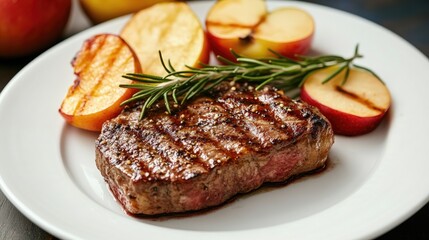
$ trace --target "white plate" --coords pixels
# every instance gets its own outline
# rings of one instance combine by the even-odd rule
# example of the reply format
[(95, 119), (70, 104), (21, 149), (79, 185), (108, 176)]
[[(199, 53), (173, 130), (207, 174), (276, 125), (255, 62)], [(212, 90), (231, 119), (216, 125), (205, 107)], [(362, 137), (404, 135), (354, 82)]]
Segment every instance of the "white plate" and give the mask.
[[(364, 136), (351, 138), (337, 137), (331, 153), (332, 166), (326, 172), (297, 181), (285, 187), (252, 193), (216, 210), (188, 217), (157, 221), (138, 219), (126, 215), (112, 197), (94, 164), (94, 141), (96, 135), (67, 126), (57, 111), (68, 87), (74, 79), (70, 65), (71, 60), (85, 39), (97, 33), (108, 32), (118, 32), (128, 18), (116, 19), (83, 32), (65, 41), (43, 54), (27, 66), (6, 86), (0, 97), (0, 187), (12, 203), (31, 220), (52, 234), (65, 239), (124, 239), (128, 238), (167, 239), (177, 238), (196, 239), (212, 239), (227, 238), (231, 239), (266, 238), (267, 234), (273, 238), (286, 239), (331, 239), (372, 238), (387, 231), (406, 219), (427, 202), (429, 194), (429, 163), (427, 155), (428, 117), (429, 102), (426, 98), (429, 87), (429, 63), (426, 57), (409, 44), (394, 34), (366, 20), (340, 11), (316, 5), (296, 2), (269, 2), (269, 7), (274, 8), (283, 5), (294, 5), (304, 8), (314, 16), (317, 26), (313, 48), (314, 52), (350, 56), (358, 42), (365, 57), (358, 62), (373, 69), (385, 80), (393, 96), (393, 109), (376, 131)], [(212, 2), (191, 2), (191, 6), (202, 20)]]

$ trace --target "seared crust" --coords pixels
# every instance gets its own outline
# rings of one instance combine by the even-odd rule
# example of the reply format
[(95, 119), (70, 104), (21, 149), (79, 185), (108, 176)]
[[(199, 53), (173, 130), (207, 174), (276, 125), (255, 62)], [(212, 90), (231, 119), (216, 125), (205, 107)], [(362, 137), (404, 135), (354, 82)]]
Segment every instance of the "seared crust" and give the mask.
[(198, 98), (169, 115), (160, 107), (149, 111), (144, 119), (139, 122), (140, 106), (125, 109), (122, 114), (104, 124), (102, 132), (96, 142), (96, 164), (112, 191), (127, 211), (133, 214), (156, 214), (196, 210), (220, 204), (238, 193), (247, 192), (259, 187), (265, 182), (280, 182), (286, 180), (292, 176), (322, 167), (325, 163), (330, 148), (333, 143), (333, 133), (329, 122), (314, 108), (304, 103), (290, 99), (272, 87), (267, 87), (262, 91), (255, 91), (253, 87), (245, 84), (232, 86), (225, 84), (205, 95)]

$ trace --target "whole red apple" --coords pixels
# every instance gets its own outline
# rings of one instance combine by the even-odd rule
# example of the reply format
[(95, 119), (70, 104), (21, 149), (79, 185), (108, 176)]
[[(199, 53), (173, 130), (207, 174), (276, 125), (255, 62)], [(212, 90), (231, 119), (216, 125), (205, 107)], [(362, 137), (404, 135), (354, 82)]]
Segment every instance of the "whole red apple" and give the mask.
[(0, 0), (0, 57), (20, 57), (35, 53), (44, 49), (55, 43), (60, 37), (68, 21), (71, 9), (71, 0)]

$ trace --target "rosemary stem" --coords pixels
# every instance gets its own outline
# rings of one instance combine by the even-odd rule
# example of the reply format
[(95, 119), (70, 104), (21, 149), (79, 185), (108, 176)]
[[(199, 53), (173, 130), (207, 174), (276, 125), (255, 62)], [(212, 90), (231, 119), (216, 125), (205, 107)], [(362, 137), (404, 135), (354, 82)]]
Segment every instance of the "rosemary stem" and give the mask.
[[(356, 46), (353, 56), (349, 58), (344, 58), (340, 56), (330, 55), (311, 57), (302, 56), (295, 59), (290, 59), (272, 51), (278, 58), (256, 59), (248, 58), (240, 56), (234, 52), (232, 52), (237, 61), (233, 62), (222, 57), (218, 57), (219, 61), (223, 61), (224, 65), (215, 65), (201, 64), (201, 68), (189, 67), (187, 70), (177, 71), (172, 67), (170, 61), (165, 62), (162, 57), (162, 53), (159, 53), (161, 62), (167, 73), (164, 77), (145, 74), (130, 73), (123, 76), (137, 82), (132, 84), (122, 85), (120, 87), (134, 88), (140, 90), (130, 98), (121, 104), (126, 104), (137, 101), (144, 101), (142, 108), (141, 117), (153, 104), (159, 100), (163, 100), (167, 111), (171, 113), (171, 107), (168, 99), (171, 98), (175, 104), (182, 104), (199, 94), (207, 91), (224, 81), (245, 81), (257, 84), (256, 89), (260, 89), (267, 84), (271, 84), (279, 88), (287, 90), (299, 89), (309, 74), (316, 70), (338, 65), (338, 67), (331, 76), (323, 81), (327, 82), (344, 70), (346, 71), (342, 84), (344, 84), (347, 80), (349, 69), (353, 64), (354, 60), (363, 56), (358, 53), (358, 46)], [(360, 66), (355, 66), (373, 73), (378, 78), (371, 70)]]

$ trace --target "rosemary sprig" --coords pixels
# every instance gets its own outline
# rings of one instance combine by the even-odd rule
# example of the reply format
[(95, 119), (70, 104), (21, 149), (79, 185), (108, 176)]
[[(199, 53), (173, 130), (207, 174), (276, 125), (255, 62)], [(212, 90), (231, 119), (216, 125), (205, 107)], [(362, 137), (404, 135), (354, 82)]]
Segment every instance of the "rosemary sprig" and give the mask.
[(131, 98), (122, 103), (122, 105), (137, 101), (144, 101), (140, 117), (143, 118), (145, 111), (151, 107), (154, 103), (161, 99), (163, 100), (167, 111), (171, 113), (171, 103), (180, 105), (197, 95), (206, 91), (225, 81), (244, 81), (257, 84), (256, 90), (261, 89), (265, 85), (269, 84), (286, 91), (298, 88), (302, 85), (308, 75), (315, 70), (321, 69), (332, 66), (339, 66), (337, 70), (335, 71), (322, 82), (326, 83), (342, 72), (346, 71), (342, 84), (346, 83), (350, 67), (354, 66), (368, 71), (378, 77), (375, 73), (368, 69), (361, 66), (354, 65), (352, 61), (363, 56), (358, 53), (358, 46), (356, 46), (353, 57), (348, 58), (344, 58), (340, 56), (330, 55), (313, 57), (305, 56), (298, 56), (296, 60), (285, 57), (275, 52), (276, 57), (270, 58), (255, 59), (243, 57), (232, 51), (236, 58), (236, 62), (230, 61), (222, 57), (217, 57), (225, 65), (211, 65), (201, 64), (201, 68), (196, 68), (188, 66), (186, 70), (176, 71), (169, 60), (166, 64), (160, 51), (159, 53), (160, 61), (167, 73), (164, 77), (145, 74), (127, 73), (122, 77), (136, 81), (136, 83), (125, 85), (119, 87), (139, 89)]

